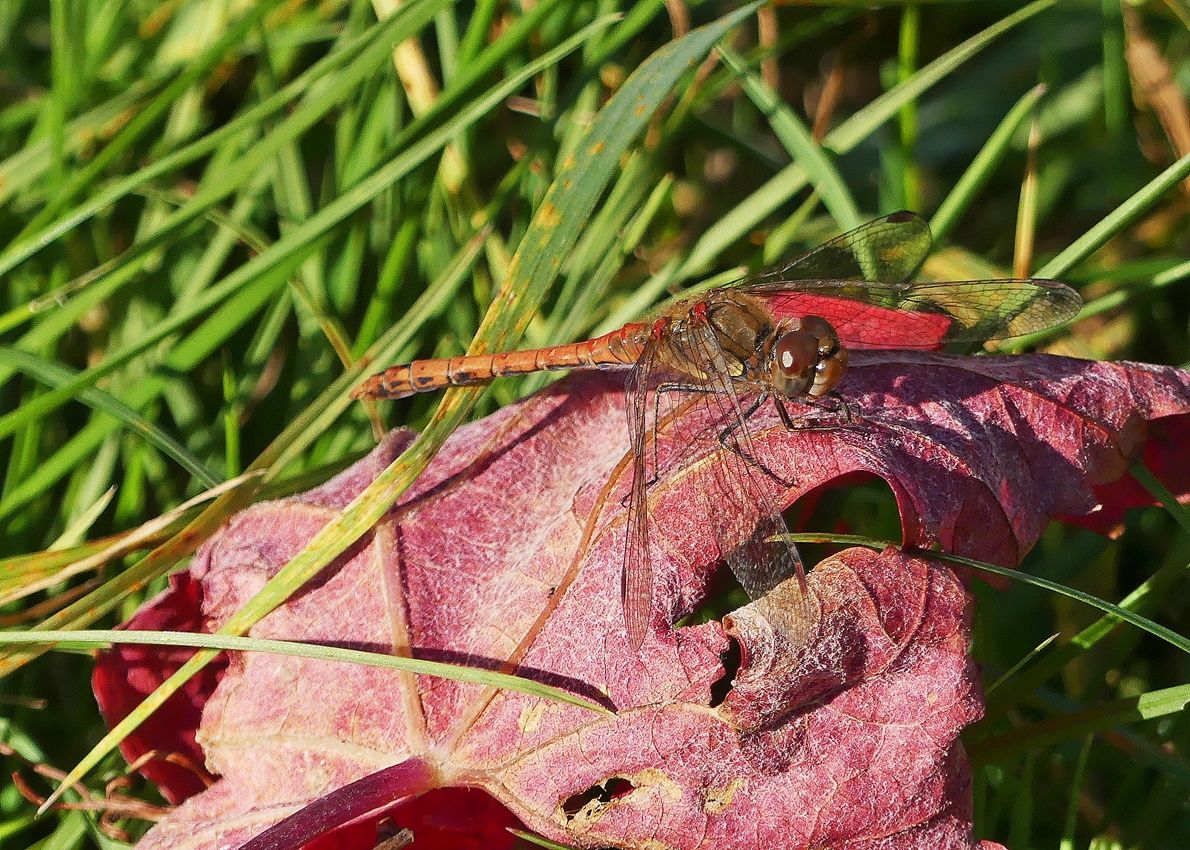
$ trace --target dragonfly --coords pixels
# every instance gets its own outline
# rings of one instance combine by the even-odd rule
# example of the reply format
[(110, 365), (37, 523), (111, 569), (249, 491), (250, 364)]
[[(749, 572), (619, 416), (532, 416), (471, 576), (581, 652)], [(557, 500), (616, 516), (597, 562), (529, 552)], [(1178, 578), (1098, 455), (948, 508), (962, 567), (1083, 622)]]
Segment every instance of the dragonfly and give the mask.
[[(712, 424), (700, 431), (713, 470), (702, 482), (705, 520), (742, 587), (754, 601), (796, 576), (802, 601), (809, 598), (803, 565), (795, 547), (779, 536), (787, 529), (773, 498), (772, 473), (757, 459), (749, 422), (764, 405), (772, 404), (785, 427), (795, 431), (811, 409), (828, 410), (846, 370), (849, 351), (859, 349), (938, 349), (950, 343), (974, 343), (1031, 334), (1073, 319), (1083, 302), (1075, 291), (1061, 282), (1039, 279), (911, 282), (933, 247), (929, 226), (919, 215), (904, 211), (883, 216), (834, 238), (794, 260), (729, 285), (690, 295), (661, 310), (653, 317), (585, 341), (526, 350), (415, 361), (390, 368), (366, 380), (353, 391), (354, 398), (401, 398), (450, 386), (482, 384), (499, 377), (555, 370), (626, 370), (625, 391), (632, 470), (628, 496), (622, 596), (627, 642), (634, 651), (641, 647), (651, 627), (663, 627), (654, 610), (653, 564), (650, 557), (649, 488), (660, 476), (656, 454), (659, 398), (671, 391), (702, 406), (703, 420)], [(649, 451), (649, 399), (653, 399), (653, 441)]]

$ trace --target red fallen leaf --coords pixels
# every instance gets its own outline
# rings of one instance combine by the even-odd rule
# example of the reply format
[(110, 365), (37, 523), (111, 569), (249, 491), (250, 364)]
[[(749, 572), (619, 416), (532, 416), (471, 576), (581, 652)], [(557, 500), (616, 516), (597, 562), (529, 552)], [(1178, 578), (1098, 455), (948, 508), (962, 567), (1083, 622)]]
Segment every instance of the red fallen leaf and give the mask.
[[(225, 656), (219, 656), (172, 696), (133, 733), (120, 743), (121, 752), (131, 765), (148, 756), (138, 769), (146, 778), (155, 783), (167, 801), (177, 804), (207, 787), (213, 778), (203, 767), (203, 752), (194, 739), (204, 705), (222, 676), (228, 662)], [(193, 650), (120, 644), (98, 653), (92, 683), (99, 707), (109, 728), (121, 721), (193, 655)], [(204, 623), (201, 608), (203, 592), (199, 582), (188, 572), (171, 575), (169, 588), (145, 605), (121, 627), (136, 630), (202, 631)], [(332, 489), (324, 493), (322, 487), (309, 491), (305, 496), (331, 506), (343, 507), (350, 500), (334, 501), (342, 492), (362, 490), (382, 468), (363, 460), (336, 478)], [(414, 437), (410, 432), (394, 432), (388, 436), (394, 450), (403, 450)], [(268, 557), (268, 551), (262, 549), (262, 557)]]
[[(1140, 459), (1149, 471), (1159, 471), (1161, 480), (1172, 493), (1183, 495), (1190, 491), (1190, 454), (1185, 450), (1190, 443), (1190, 416), (1167, 416), (1152, 423), (1149, 428)], [(1122, 532), (1125, 510), (1153, 504), (1153, 497), (1136, 479), (1129, 475), (1116, 481), (1095, 487), (1096, 498), (1100, 501), (1101, 509), (1085, 516), (1062, 517), (1065, 520), (1112, 537)]]
[[(970, 847), (969, 770), (956, 736), (983, 711), (975, 674), (967, 657), (969, 599), (949, 569), (894, 552), (847, 551), (816, 567), (809, 580), (819, 609), (805, 646), (791, 645), (778, 598), (787, 586), (718, 622), (672, 629), (666, 626), (696, 607), (722, 554), (703, 531), (698, 456), (665, 476), (651, 494), (658, 625), (637, 655), (627, 650), (619, 594), (622, 563), (625, 434), (622, 396), (602, 377), (576, 378), (458, 432), (400, 506), (323, 578), (256, 626), (253, 635), (342, 644), (491, 666), (513, 657), (523, 674), (610, 700), (620, 712), (613, 718), (478, 686), (348, 665), (260, 655), (237, 656), (205, 708), (199, 739), (221, 781), (184, 804), (146, 835), (141, 848), (237, 846), (291, 814), (267, 846), (291, 846), (382, 807), (400, 827), (404, 800), (442, 786), (482, 788), (534, 831), (581, 846), (771, 848), (813, 846)], [(851, 471), (869, 471), (887, 479), (900, 504), (907, 540), (1013, 566), (1036, 539), (1049, 514), (1086, 512), (1096, 505), (1092, 485), (1116, 479), (1144, 439), (1144, 421), (1190, 413), (1190, 378), (1178, 370), (1041, 357), (979, 359), (891, 351), (856, 356), (841, 391), (860, 420), (850, 427), (787, 433), (769, 411), (757, 412), (755, 449), (767, 467), (793, 483), (784, 502)], [(191, 571), (204, 582), (204, 611), (216, 625), (253, 593), (397, 452), (391, 438), (358, 467), (308, 495), (243, 511), (197, 555)], [(731, 633), (741, 644), (742, 664), (722, 704), (711, 704)], [(694, 422), (682, 422), (682, 434), (661, 433), (658, 450), (662, 462), (685, 453)], [(445, 813), (427, 792), (413, 802), (423, 822)], [(460, 839), (455, 847), (493, 846)]]
[[(130, 765), (152, 753), (151, 757), (139, 766), (140, 773), (158, 786), (164, 798), (175, 805), (206, 788), (213, 779), (203, 768), (203, 754), (195, 739), (202, 708), (226, 667), (226, 660), (222, 655), (189, 681), (139, 727), (136, 734), (125, 739), (119, 747)], [(121, 644), (99, 654), (93, 676), (93, 688), (109, 728), (123, 719), (194, 653), (190, 650)], [(143, 630), (201, 631), (201, 586), (189, 573), (171, 575), (170, 588), (142, 608), (123, 628)]]

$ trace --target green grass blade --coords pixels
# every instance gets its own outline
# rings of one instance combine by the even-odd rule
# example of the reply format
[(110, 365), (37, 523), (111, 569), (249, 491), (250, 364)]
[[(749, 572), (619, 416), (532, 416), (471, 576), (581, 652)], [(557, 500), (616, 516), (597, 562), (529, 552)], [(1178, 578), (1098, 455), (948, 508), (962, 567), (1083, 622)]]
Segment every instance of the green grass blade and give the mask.
[(1010, 148), (1014, 137), (1045, 91), (1044, 85), (1037, 85), (1019, 100), (992, 134), (936, 211), (930, 221), (930, 228), (936, 242), (941, 243), (945, 241), (961, 217), (970, 207), (980, 191), (990, 178)]
[(1075, 833), (1077, 826), (1079, 814), (1079, 794), (1084, 778), (1094, 737), (1088, 734), (1084, 740), (1076, 766), (1070, 787), (1069, 802), (1064, 825), (1062, 841), (1059, 846), (1059, 850), (1075, 850)]
[(317, 660), (348, 663), (402, 671), (491, 686), (582, 708), (605, 715), (613, 714), (608, 708), (554, 687), (525, 678), (480, 668), (338, 647), (281, 640), (248, 638), (218, 634), (186, 632), (110, 630), (65, 630), (41, 632), (0, 632), (0, 644), (93, 648), (104, 648), (116, 645), (137, 645), (196, 648), (223, 651), (258, 652)]
[[(131, 432), (139, 434), (185, 469), (205, 488), (217, 486), (222, 480), (175, 439), (137, 412), (106, 392), (90, 386), (71, 398), (110, 415)], [(55, 364), (44, 361), (26, 352), (0, 345), (0, 363), (29, 375), (48, 386), (61, 387), (72, 381), (77, 373)], [(33, 420), (24, 410), (18, 410), (14, 417), (18, 428)]]
[(1102, 35), (1103, 49), (1103, 94), (1104, 122), (1109, 133), (1113, 135), (1120, 135), (1127, 125), (1131, 102), (1128, 63), (1125, 53), (1125, 34), (1123, 17), (1119, 0), (1102, 0), (1101, 8), (1104, 16)]
[[(898, 113), (900, 152), (902, 162), (901, 191), (904, 203), (899, 206), (909, 209), (916, 210), (921, 208), (921, 175), (915, 159), (919, 134), (916, 98), (905, 102)], [(911, 0), (902, 7), (899, 38), (898, 65), (898, 83), (905, 83), (913, 77), (918, 64), (921, 18), (921, 6)]]
[(576, 847), (559, 843), (520, 829), (508, 828), (509, 832), (525, 841), (548, 850), (578, 850)]
[(993, 693), (1006, 683), (1012, 681), (1017, 674), (1031, 664), (1047, 650), (1058, 638), (1059, 634), (1052, 634), (1020, 659), (1007, 671), (991, 684), (984, 688), (985, 698)]
[(52, 550), (58, 550), (72, 547), (85, 540), (87, 532), (111, 502), (115, 494), (115, 487), (110, 487), (101, 497), (93, 503), (73, 522), (64, 531), (47, 549)]
[[(404, 39), (415, 33), (446, 0), (416, 0), (394, 16), (393, 28), (383, 30), (385, 38), (378, 38), (347, 71), (334, 75), (328, 87), (316, 89), (271, 133), (239, 157), (233, 165), (219, 171), (218, 179), (195, 194), (183, 208), (178, 210), (122, 255), (123, 267), (115, 273), (126, 282), (146, 255), (213, 207), (238, 188), (251, 181), (283, 150), (357, 87), (362, 75), (389, 61), (388, 39)], [(259, 256), (227, 278), (192, 301), (188, 309), (180, 309), (168, 320), (160, 323), (136, 344), (107, 358), (103, 364), (81, 374), (79, 383), (42, 401), (41, 414), (70, 398), (71, 394), (123, 364), (230, 297), (238, 287), (291, 258), (296, 250), (304, 260), (311, 242), (406, 173), (439, 146), (424, 147), (424, 139), (388, 165), (389, 182), (377, 181), (377, 175), (355, 187), (356, 205), (341, 197), (334, 216), (325, 210), (285, 235), (266, 253), (266, 262)], [(32, 351), (45, 344), (45, 332), (33, 332), (19, 343), (19, 347)], [(394, 147), (399, 151), (405, 142), (412, 142), (427, 124), (423, 121), (409, 127)], [(101, 275), (91, 281), (99, 298), (108, 297), (113, 289)], [(442, 133), (440, 128), (429, 137), (433, 138)], [(0, 370), (0, 381), (9, 377)]]
[(795, 162), (784, 168), (720, 219), (699, 238), (675, 274), (672, 283), (679, 283), (707, 272), (727, 248), (754, 228), (757, 224), (807, 185), (808, 179), (804, 169), (800, 163)]
[(794, 161), (802, 166), (809, 182), (842, 230), (850, 230), (862, 223), (857, 205), (841, 176), (811, 135), (808, 129), (770, 87), (754, 72), (746, 66), (743, 59), (727, 45), (721, 45), (719, 52), (724, 61), (740, 79), (745, 92), (768, 122)]
[(922, 68), (910, 78), (874, 100), (828, 134), (823, 141), (823, 146), (840, 154), (851, 150), (899, 112), (908, 103), (916, 99), (932, 86), (951, 75), (953, 71), (1012, 28), (1039, 13), (1057, 5), (1058, 0), (1034, 0), (1036, 1), (1003, 18)]
[[(1089, 649), (1099, 644), (1121, 625), (1122, 621), (1109, 612), (1084, 628), (1064, 643), (1055, 645), (1035, 658), (1030, 658), (1028, 664), (1019, 675), (994, 694), (989, 691), (986, 716), (993, 719), (1022, 700)], [(1184, 579), (1188, 565), (1171, 561), (1149, 577), (1120, 601), (1119, 608), (1131, 611), (1139, 611), (1151, 606)]]
[(1164, 194), (1190, 175), (1190, 153), (1168, 167), (1159, 175), (1135, 193), (1087, 232), (1037, 271), (1036, 276), (1046, 278), (1059, 278), (1100, 248), (1147, 210)]
[[(250, 480), (261, 477), (259, 473), (250, 473), (230, 480), (189, 500), (164, 514), (143, 523), (133, 530), (116, 535), (108, 539), (94, 541), (66, 550), (38, 553), (0, 560), (0, 604), (5, 604), (58, 584), (71, 577), (92, 570), (154, 544), (163, 535), (167, 535), (201, 504), (236, 490)], [(109, 609), (102, 606), (110, 596), (109, 582), (75, 604), (85, 612), (92, 613), (92, 606), (97, 604), (102, 612)], [(71, 618), (60, 613), (48, 621), (50, 626), (93, 621), (96, 616)], [(13, 669), (6, 659), (0, 662), (1, 675)], [(120, 576), (143, 568), (139, 564)]]
[[(408, 21), (394, 15), (377, 24), (351, 44), (327, 56), (280, 90), (218, 129), (101, 190), (36, 233), (30, 235), (0, 253), (0, 275), (4, 274), (111, 205), (155, 180), (205, 156), (285, 110), (290, 104), (327, 79), (338, 76), (340, 84), (352, 81), (363, 72), (387, 61), (391, 51), (389, 35), (408, 26)], [(319, 100), (329, 108), (335, 104), (337, 95), (342, 96), (351, 91), (351, 85), (319, 88)], [(0, 325), (0, 330), (7, 330), (15, 325), (6, 315)], [(377, 50), (376, 61), (371, 58), (371, 50)]]
[[(96, 106), (67, 124), (64, 133), (64, 155), (76, 156), (91, 145), (96, 136), (102, 135), (104, 129), (138, 107), (143, 100), (166, 82), (161, 79), (139, 80), (127, 90)], [(50, 138), (42, 136), (0, 163), (0, 204), (10, 204), (13, 199), (45, 190), (38, 185), (52, 166), (54, 155)]]
[(1178, 714), (1190, 703), (1190, 685), (1181, 685), (1088, 707), (1077, 711), (1065, 712), (1048, 719), (970, 744), (966, 749), (975, 766), (1009, 760), (1074, 737), (1109, 730), (1116, 726)]
[(1065, 596), (1102, 611), (1111, 616), (1135, 626), (1190, 654), (1190, 639), (1183, 636), (1132, 611), (1071, 587), (1019, 571), (943, 553), (928, 553), (940, 560), (994, 574)]
[(26, 228), (18, 240), (23, 241), (29, 234), (41, 229), (77, 194), (100, 177), (114, 160), (153, 128), (166, 110), (224, 58), (227, 52), (240, 44), (248, 32), (256, 26), (270, 10), (278, 4), (278, 0), (267, 0), (252, 6), (213, 44), (186, 66), (185, 70), (151, 101), (140, 108), (132, 119), (52, 200)]
[(1190, 534), (1190, 510), (1179, 502), (1175, 496), (1139, 461), (1134, 461), (1129, 468), (1129, 472), (1136, 480), (1142, 484), (1158, 503), (1162, 505), (1184, 531)]
[(406, 348), (425, 324), (446, 309), (476, 262), (484, 246), (487, 233), (485, 229), (477, 233), (439, 277), (425, 290), (412, 307), (379, 338), (363, 356), (290, 424), (253, 463), (251, 468), (265, 470), (266, 482), (270, 481), (305, 451), (318, 434), (325, 432), (342, 413), (354, 403), (348, 396), (348, 391), (365, 377), (372, 363), (385, 364), (401, 360)]
[[(839, 155), (848, 153), (890, 119), (906, 104), (949, 75), (953, 70), (1012, 27), (1056, 4), (1058, 0), (1038, 0), (1004, 18), (921, 69), (913, 77), (874, 100), (826, 135), (821, 146)], [(706, 271), (727, 248), (754, 228), (767, 216), (808, 184), (807, 174), (800, 163), (794, 163), (780, 172), (723, 216), (698, 239), (675, 277), (678, 284)]]
[(1017, 783), (1009, 825), (1008, 842), (1010, 846), (1020, 848), (1030, 846), (1029, 838), (1032, 831), (1034, 798), (1037, 793), (1035, 786), (1035, 753), (1030, 750), (1023, 753), (1024, 761)]
[[(917, 556), (941, 561), (996, 575), (1062, 595), (1097, 609), (1137, 627), (1190, 654), (1190, 640), (1136, 613), (1074, 588), (1017, 570), (1007, 568), (947, 553), (930, 550), (911, 551)], [(876, 540), (856, 535), (812, 533), (780, 535), (794, 543), (829, 543), (862, 546), (878, 550), (888, 547), (901, 548), (890, 541)]]

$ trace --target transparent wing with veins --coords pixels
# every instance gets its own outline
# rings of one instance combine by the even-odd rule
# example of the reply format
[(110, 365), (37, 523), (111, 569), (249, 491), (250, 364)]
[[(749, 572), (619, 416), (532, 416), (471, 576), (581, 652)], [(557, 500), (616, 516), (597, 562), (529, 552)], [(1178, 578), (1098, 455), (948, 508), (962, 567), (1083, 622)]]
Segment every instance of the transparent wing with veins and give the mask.
[[(649, 458), (657, 455), (649, 439), (648, 412), (654, 392), (665, 391), (670, 383), (692, 390), (683, 400), (681, 417), (669, 424), (678, 427), (699, 426), (699, 433), (679, 460), (692, 460), (701, 473), (698, 483), (688, 489), (701, 500), (700, 520), (715, 539), (723, 557), (751, 599), (760, 598), (783, 581), (796, 576), (801, 581), (800, 592), (787, 593), (780, 614), (786, 620), (779, 625), (793, 640), (813, 624), (800, 556), (787, 541), (769, 542), (772, 537), (788, 531), (772, 498), (780, 485), (761, 463), (752, 440), (746, 416), (758, 396), (740, 397), (730, 376), (730, 368), (713, 330), (705, 323), (692, 322), (664, 342), (668, 354), (699, 365), (705, 376), (695, 387), (688, 376), (673, 375), (659, 355), (660, 343), (652, 340), (629, 377), (626, 388), (629, 425), (633, 454), (633, 479), (628, 512), (628, 539), (625, 551), (624, 592), (625, 619), (630, 647), (639, 648), (652, 621), (654, 593), (648, 519)], [(707, 455), (701, 464), (691, 454)]]
[(782, 266), (776, 267), (739, 282), (738, 286), (786, 285), (795, 281), (825, 280), (880, 281), (903, 283), (913, 277), (929, 255), (933, 242), (927, 222), (914, 213), (898, 212), (875, 219), (855, 229), (835, 237)]
[(653, 380), (653, 372), (658, 360), (658, 344), (656, 338), (651, 338), (634, 367), (629, 371), (625, 384), (626, 408), (632, 458), (632, 475), (628, 506), (622, 594), (626, 629), (629, 645), (636, 651), (642, 644), (651, 620), (653, 579), (648, 529), (648, 489), (647, 452), (651, 447), (647, 438), (647, 419), (649, 391)]
[(770, 303), (774, 316), (820, 315), (831, 323), (845, 348), (904, 348), (935, 349), (950, 343), (966, 343), (1021, 336), (1050, 328), (1075, 316), (1082, 303), (1076, 292), (1060, 282), (1041, 279), (1014, 279), (930, 282), (910, 282), (930, 252), (932, 240), (927, 223), (913, 213), (901, 212), (879, 218), (829, 241), (785, 265), (737, 282), (732, 288)]

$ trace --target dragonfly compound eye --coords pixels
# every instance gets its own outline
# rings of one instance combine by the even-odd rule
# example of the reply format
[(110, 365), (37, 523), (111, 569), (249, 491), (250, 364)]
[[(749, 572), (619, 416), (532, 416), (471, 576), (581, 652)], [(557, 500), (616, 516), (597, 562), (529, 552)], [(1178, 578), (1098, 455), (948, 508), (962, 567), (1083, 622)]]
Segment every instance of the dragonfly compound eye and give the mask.
[(837, 334), (833, 327), (826, 319), (816, 316), (807, 316), (800, 320), (800, 329), (814, 336), (817, 341), (817, 359), (813, 382), (806, 392), (812, 397), (819, 397), (833, 390), (843, 375), (847, 362), (847, 351), (841, 348)]
[(819, 340), (814, 334), (805, 330), (790, 330), (781, 334), (774, 344), (771, 368), (771, 378), (774, 389), (782, 395), (789, 398), (806, 394), (814, 384), (816, 369), (819, 359)]
[(838, 348), (838, 337), (832, 325), (824, 318), (817, 316), (804, 316), (799, 323), (799, 329), (816, 337), (817, 343), (817, 351), (820, 357), (825, 357), (834, 353)]
[(814, 381), (808, 392), (811, 397), (819, 397), (833, 390), (843, 376), (847, 362), (847, 350), (836, 347), (834, 351), (823, 357), (817, 364)]
[(788, 398), (803, 396), (818, 397), (831, 391), (842, 377), (847, 361), (846, 351), (840, 348), (837, 335), (830, 323), (821, 317), (807, 316), (781, 329), (774, 344), (770, 367), (772, 384), (775, 391)]

